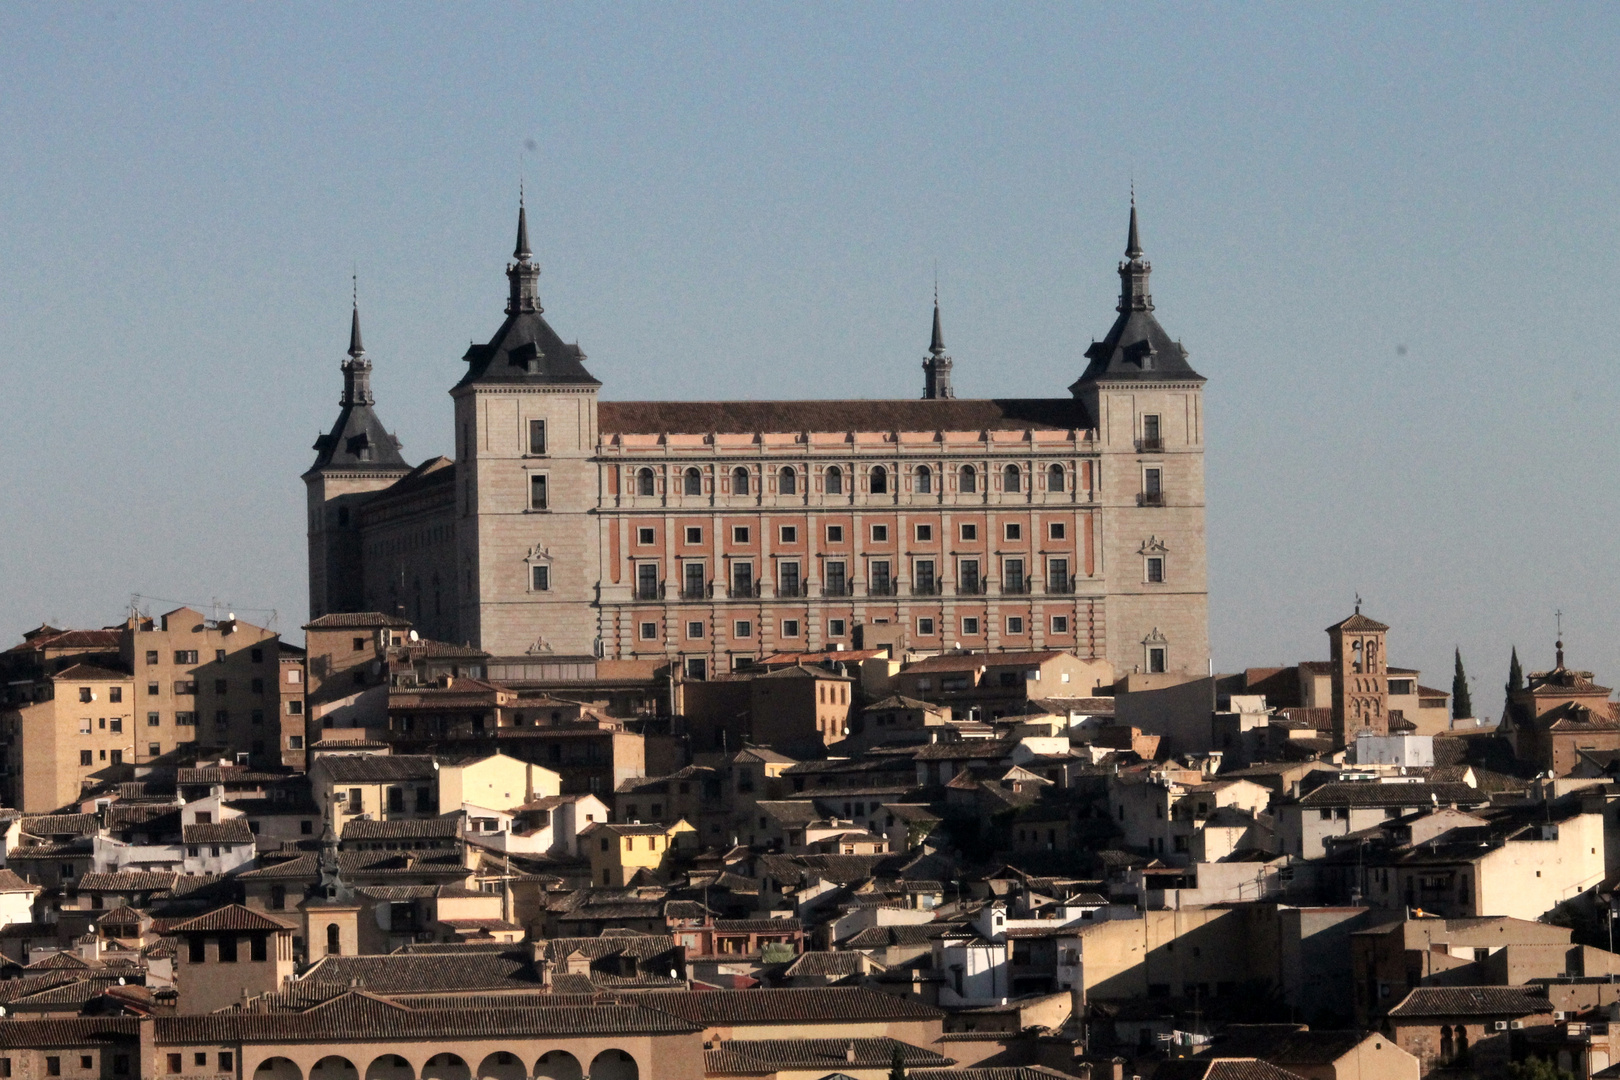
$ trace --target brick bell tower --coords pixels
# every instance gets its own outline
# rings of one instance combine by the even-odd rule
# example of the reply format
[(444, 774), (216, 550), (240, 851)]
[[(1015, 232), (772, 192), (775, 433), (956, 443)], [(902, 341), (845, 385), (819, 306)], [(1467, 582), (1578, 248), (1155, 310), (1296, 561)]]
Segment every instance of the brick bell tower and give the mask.
[(1362, 615), (1358, 598), (1355, 614), (1327, 629), (1330, 639), (1331, 687), (1333, 737), (1335, 748), (1344, 748), (1362, 733), (1383, 735), (1389, 732), (1388, 687), (1385, 640), (1389, 627)]

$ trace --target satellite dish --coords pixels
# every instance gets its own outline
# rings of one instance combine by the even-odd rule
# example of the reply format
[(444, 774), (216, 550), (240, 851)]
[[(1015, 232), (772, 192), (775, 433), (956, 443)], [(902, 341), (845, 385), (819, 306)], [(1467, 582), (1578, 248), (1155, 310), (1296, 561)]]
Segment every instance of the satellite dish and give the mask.
[(418, 632), (413, 629), (408, 632), (408, 640), (414, 643), (420, 640)]

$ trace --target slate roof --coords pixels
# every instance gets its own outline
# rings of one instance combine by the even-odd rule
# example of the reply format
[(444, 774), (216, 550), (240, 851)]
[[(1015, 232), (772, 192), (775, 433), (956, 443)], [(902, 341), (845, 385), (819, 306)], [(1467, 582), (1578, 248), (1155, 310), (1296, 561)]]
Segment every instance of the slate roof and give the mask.
[(1091, 428), (1082, 407), (1072, 398), (1014, 399), (985, 399), (642, 402), (603, 401), (598, 404), (598, 426), (603, 436), (630, 434), (703, 433), (895, 431), (1071, 430)]
[(887, 1069), (892, 1063), (895, 1049), (899, 1049), (905, 1066), (949, 1067), (955, 1060), (932, 1051), (884, 1037), (847, 1039), (832, 1038), (810, 1039), (728, 1040), (718, 1042), (713, 1050), (704, 1051), (705, 1073), (710, 1076), (729, 1074), (757, 1075), (774, 1073), (778, 1070), (837, 1068)]
[(1361, 781), (1337, 781), (1323, 784), (1300, 799), (1300, 805), (1312, 807), (1331, 806), (1377, 807), (1431, 805), (1437, 800), (1441, 806), (1455, 803), (1469, 805), (1489, 802), (1489, 795), (1464, 783), (1384, 783)]
[(1459, 987), (1420, 987), (1413, 990), (1389, 1012), (1389, 1016), (1403, 1018), (1437, 1018), (1461, 1016), (1517, 1017), (1541, 1013), (1551, 1013), (1553, 1008), (1548, 998), (1531, 993), (1521, 987), (1463, 986)]

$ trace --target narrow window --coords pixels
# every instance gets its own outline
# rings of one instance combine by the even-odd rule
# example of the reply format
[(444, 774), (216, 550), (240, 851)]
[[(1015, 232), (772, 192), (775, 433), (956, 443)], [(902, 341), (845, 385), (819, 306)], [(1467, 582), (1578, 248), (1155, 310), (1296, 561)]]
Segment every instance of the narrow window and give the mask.
[(547, 454), (546, 443), (546, 421), (542, 419), (530, 419), (529, 424), (529, 454), (534, 455), (543, 455)]
[(933, 479), (931, 469), (926, 466), (919, 466), (916, 471), (915, 478), (915, 489), (918, 494), (932, 494), (932, 483)]
[(1052, 592), (1061, 593), (1067, 593), (1071, 589), (1068, 559), (1055, 558), (1048, 561), (1048, 584)]
[(1146, 502), (1157, 502), (1162, 500), (1162, 470), (1156, 467), (1143, 469), (1143, 491)]
[(1148, 654), (1148, 669), (1150, 673), (1164, 673), (1167, 669), (1167, 648), (1160, 646), (1149, 647)]
[(548, 493), (547, 476), (543, 474), (530, 474), (530, 509), (535, 510), (546, 510), (548, 506)]
[(549, 573), (550, 567), (546, 565), (534, 565), (532, 569), (532, 587), (534, 591), (549, 591)]
[(796, 472), (790, 467), (783, 467), (779, 473), (779, 494), (788, 495), (796, 494)]
[(658, 568), (657, 564), (644, 562), (637, 565), (637, 599), (642, 600), (659, 600), (659, 591)]
[(1162, 444), (1160, 426), (1160, 416), (1150, 414), (1143, 416), (1143, 451), (1162, 450)]
[(977, 473), (974, 467), (970, 465), (966, 465), (961, 468), (959, 475), (959, 488), (962, 493), (975, 493), (977, 489)]
[(341, 955), (340, 934), (339, 926), (335, 924), (328, 924), (326, 931), (326, 955)]
[(1047, 489), (1052, 492), (1064, 492), (1067, 488), (1066, 474), (1062, 465), (1052, 464), (1047, 471)]
[(754, 593), (752, 570), (752, 564), (745, 562), (737, 562), (732, 564), (732, 597), (750, 597)]
[(653, 496), (656, 492), (656, 480), (654, 471), (649, 468), (641, 468), (636, 472), (637, 494), (643, 496)]
[(887, 494), (888, 478), (887, 470), (882, 466), (875, 466), (870, 472), (870, 491), (874, 494)]
[(1004, 479), (1004, 492), (1019, 492), (1021, 488), (1021, 472), (1017, 465), (1007, 465), (1003, 471)]
[(698, 562), (688, 562), (683, 565), (683, 599), (704, 599), (706, 590), (706, 581), (704, 564)]
[(683, 476), (683, 494), (688, 495), (702, 495), (702, 475), (700, 470), (694, 467), (686, 470)]
[(843, 494), (843, 478), (841, 469), (837, 466), (831, 466), (826, 470), (825, 479), (825, 489), (827, 494)]
[(1164, 583), (1164, 559), (1160, 556), (1151, 556), (1146, 559), (1146, 580), (1150, 583)]
[(750, 483), (748, 469), (739, 466), (732, 471), (732, 495), (748, 495)]

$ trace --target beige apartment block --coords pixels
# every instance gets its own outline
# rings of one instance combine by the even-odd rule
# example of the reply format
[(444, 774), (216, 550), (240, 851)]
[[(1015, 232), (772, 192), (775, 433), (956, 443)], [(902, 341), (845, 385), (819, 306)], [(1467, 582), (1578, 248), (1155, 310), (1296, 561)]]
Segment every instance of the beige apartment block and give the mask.
[(29, 814), (45, 814), (62, 808), (74, 813), (83, 792), (100, 784), (129, 778), (128, 765), (133, 762), (130, 739), (134, 736), (135, 681), (129, 674), (87, 663), (76, 663), (50, 676), (44, 683), (45, 698), (6, 710), (0, 720), (6, 743), (5, 803)]
[(453, 387), (455, 456), (410, 468), (377, 418), (355, 315), (340, 415), (308, 473), (311, 616), (371, 610), (407, 618), (430, 638), (479, 647), (499, 661), (659, 660), (698, 678), (747, 667), (772, 654), (896, 644), (911, 650), (1061, 650), (1126, 673), (1205, 673), (1208, 661), (1202, 378), (1157, 320), (1133, 210), (1114, 326), (1085, 353), (1088, 365), (1065, 397), (956, 399), (937, 312), (921, 400), (604, 402), (578, 345), (565, 343), (545, 319), (522, 209), (504, 322), (491, 339), (466, 351), (467, 374)]

